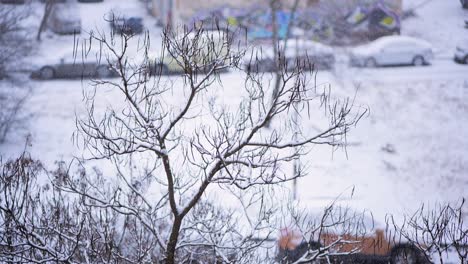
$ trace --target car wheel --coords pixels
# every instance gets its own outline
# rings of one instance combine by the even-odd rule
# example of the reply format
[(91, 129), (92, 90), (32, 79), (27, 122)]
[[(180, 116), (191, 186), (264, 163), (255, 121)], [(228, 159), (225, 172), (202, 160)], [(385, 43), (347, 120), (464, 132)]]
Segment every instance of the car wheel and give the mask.
[(421, 56), (417, 56), (413, 58), (412, 64), (415, 66), (423, 66), (425, 63), (425, 61), (423, 57)]
[(55, 72), (53, 68), (48, 66), (47, 66), (40, 69), (40, 75), (41, 79), (50, 79), (54, 78)]
[(109, 66), (102, 65), (98, 67), (96, 71), (97, 75), (97, 77), (106, 78), (110, 77), (112, 74), (111, 70), (107, 67)]
[(368, 59), (367, 59), (365, 63), (365, 67), (372, 68), (374, 68), (378, 66), (376, 60), (374, 58), (370, 58)]

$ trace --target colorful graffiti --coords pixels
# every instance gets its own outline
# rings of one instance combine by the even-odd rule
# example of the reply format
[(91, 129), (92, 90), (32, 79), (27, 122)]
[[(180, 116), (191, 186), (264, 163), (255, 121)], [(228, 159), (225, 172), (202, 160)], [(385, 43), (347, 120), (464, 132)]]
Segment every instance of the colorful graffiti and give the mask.
[[(390, 34), (399, 33), (400, 27), (400, 16), (398, 12), (383, 0), (376, 1), (364, 1), (362, 4), (358, 5), (343, 18), (337, 19), (331, 15), (324, 14), (314, 9), (302, 9), (293, 15), (287, 11), (277, 11), (276, 16), (278, 33), (278, 37), (282, 39), (290, 36), (286, 36), (287, 32), (287, 27), (290, 23), (293, 28), (304, 33), (307, 37), (318, 41), (327, 42), (333, 42), (334, 39), (346, 37), (344, 35), (362, 31), (373, 32), (378, 32), (378, 34)], [(252, 40), (263, 39), (267, 39), (273, 37), (273, 22), (272, 13), (268, 11), (265, 7), (255, 6), (247, 8), (236, 8), (227, 5), (197, 13), (189, 20), (190, 24), (202, 23), (206, 26), (215, 24), (222, 27), (242, 27), (247, 33), (248, 39)]]
[[(257, 14), (251, 18), (250, 22), (246, 25), (247, 29), (247, 34), (250, 39), (264, 39), (273, 37), (273, 16), (270, 11), (269, 13), (263, 13)], [(275, 15), (276, 15), (278, 38), (282, 39), (286, 38), (287, 31), (287, 27), (290, 22), (291, 18), (291, 14), (289, 12), (277, 11)]]
[[(202, 23), (206, 26), (213, 24), (217, 24), (222, 27), (240, 27), (246, 29), (248, 38), (251, 39), (265, 39), (273, 37), (273, 18), (272, 13), (267, 11), (263, 8), (254, 7), (243, 9), (237, 9), (225, 7), (221, 7), (208, 11), (198, 13), (190, 20), (189, 24), (193, 24), (196, 25)], [(291, 13), (284, 11), (276, 11), (276, 16), (278, 37), (281, 39), (286, 38), (287, 31), (287, 27), (291, 20)]]
[(400, 21), (399, 15), (393, 10), (388, 7), (382, 0), (371, 5), (359, 5), (347, 15), (345, 19), (348, 24), (357, 28), (363, 28), (359, 26), (365, 23), (370, 31), (386, 30), (390, 32), (399, 32), (401, 26)]
[(327, 42), (335, 36), (333, 25), (328, 21), (327, 21), (326, 17), (314, 10), (307, 9), (299, 11), (295, 17), (295, 22), (294, 20), (293, 26), (297, 27), (304, 31), (306, 36), (311, 39), (317, 41)]

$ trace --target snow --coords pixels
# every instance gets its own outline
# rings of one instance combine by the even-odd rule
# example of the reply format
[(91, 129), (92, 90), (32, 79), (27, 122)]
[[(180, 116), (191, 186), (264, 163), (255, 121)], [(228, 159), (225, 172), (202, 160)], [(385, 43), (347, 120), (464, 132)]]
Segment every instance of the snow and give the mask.
[[(90, 43), (90, 33), (97, 34), (105, 34), (109, 35), (111, 28), (109, 21), (108, 22), (112, 10), (120, 10), (116, 12), (121, 12), (125, 11), (130, 16), (137, 16), (142, 17), (144, 26), (149, 30), (149, 38), (154, 48), (158, 47), (157, 43), (161, 43), (161, 29), (156, 26), (156, 20), (147, 13), (143, 3), (139, 1), (113, 0), (94, 3), (78, 3), (73, 6), (76, 10), (81, 18), (81, 23), (82, 29), (81, 33), (75, 36), (69, 35), (58, 36), (48, 31), (44, 32), (37, 54), (31, 58), (32, 64), (42, 65), (48, 63), (58, 62), (60, 58), (66, 56), (89, 46), (83, 46)], [(36, 20), (40, 19), (43, 12), (43, 4), (37, 3), (33, 3), (34, 7)]]
[(356, 54), (361, 54), (365, 55), (376, 54), (380, 52), (382, 48), (389, 47), (393, 47), (391, 44), (402, 46), (405, 46), (409, 44), (415, 49), (432, 49), (432, 45), (428, 42), (423, 40), (411, 37), (403, 36), (386, 36), (378, 39), (372, 42), (358, 47), (352, 50)]
[[(316, 156), (312, 160), (315, 164), (311, 170), (313, 177), (301, 180), (298, 185), (304, 187), (300, 192), (309, 199), (328, 193), (329, 199), (338, 194), (346, 187), (354, 186), (356, 195), (352, 203), (358, 207), (371, 210), (380, 220), (387, 212), (398, 213), (415, 210), (421, 203), (430, 203), (446, 201), (455, 201), (467, 195), (466, 189), (468, 182), (466, 175), (468, 158), (466, 152), (468, 141), (465, 137), (468, 105), (466, 102), (468, 93), (458, 81), (442, 81), (440, 82), (410, 82), (400, 85), (384, 84), (376, 82), (372, 85), (362, 84), (357, 95), (360, 102), (368, 102), (372, 114), (357, 126), (349, 135), (349, 141), (354, 144), (348, 148), (348, 157), (335, 153), (333, 159), (324, 160), (319, 152), (315, 152)], [(393, 153), (384, 150), (388, 144), (395, 149)]]
[[(302, 50), (312, 52), (315, 54), (332, 54), (333, 52), (333, 48), (324, 44), (314, 41), (292, 39), (287, 41), (287, 48), (296, 50), (296, 46), (297, 47)], [(285, 41), (280, 41), (279, 45), (280, 47), (284, 47)]]
[[(454, 64), (451, 59), (459, 38), (468, 33), (463, 27), (463, 19), (467, 11), (462, 10), (458, 1), (435, 0), (416, 10), (417, 16), (403, 21), (403, 34), (429, 41), (439, 52), (432, 66), (418, 68), (406, 67), (375, 69), (354, 69), (340, 63), (333, 72), (318, 72), (318, 83), (331, 85), (334, 96), (357, 96), (358, 104), (370, 106), (370, 115), (353, 128), (348, 138), (349, 145), (346, 151), (331, 152), (328, 147), (317, 146), (302, 162), (310, 165), (309, 175), (298, 182), (299, 199), (306, 204), (319, 207), (327, 204), (341, 194), (340, 203), (350, 205), (357, 209), (371, 210), (377, 220), (383, 222), (387, 213), (399, 215), (412, 212), (423, 203), (452, 202), (468, 196), (468, 74), (468, 66)], [(39, 158), (52, 167), (56, 160), (69, 160), (76, 156), (81, 156), (82, 151), (73, 140), (76, 129), (75, 118), (84, 114), (83, 91), (89, 91), (90, 83), (86, 80), (56, 80), (50, 81), (30, 81), (34, 91), (25, 110), (34, 116), (29, 120), (27, 127), (32, 139), (32, 146), (29, 150), (33, 156)], [(101, 3), (78, 4), (84, 30), (78, 38), (86, 40), (86, 32), (98, 29), (109, 30), (109, 25), (103, 18), (108, 10), (117, 6), (121, 9), (136, 9), (142, 4), (138, 1), (108, 0)], [(60, 57), (71, 52), (75, 38), (71, 36), (57, 36), (46, 33), (33, 62), (44, 63), (48, 60), (56, 61)], [(224, 97), (228, 100), (239, 95), (241, 75), (236, 72), (222, 74)], [(9, 139), (0, 149), (3, 156), (15, 156), (23, 150), (26, 132), (12, 133)], [(159, 47), (161, 29), (154, 27), (155, 20), (146, 16), (141, 5), (141, 15), (150, 32), (153, 47)], [(117, 92), (106, 87), (99, 91), (103, 100), (98, 102), (97, 111), (103, 111), (109, 105), (116, 102)], [(303, 124), (313, 132), (315, 127), (314, 121)], [(420, 1), (404, 1), (407, 9), (410, 3), (416, 3)], [(104, 162), (103, 170), (113, 170)], [(354, 189), (354, 196), (349, 195)]]

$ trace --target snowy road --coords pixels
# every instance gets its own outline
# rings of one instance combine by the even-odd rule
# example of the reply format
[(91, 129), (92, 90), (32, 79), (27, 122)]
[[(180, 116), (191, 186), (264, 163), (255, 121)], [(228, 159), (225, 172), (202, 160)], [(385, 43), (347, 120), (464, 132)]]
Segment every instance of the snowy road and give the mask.
[(468, 81), (468, 65), (458, 64), (451, 59), (438, 59), (433, 61), (431, 65), (420, 67), (407, 66), (393, 67), (383, 67), (374, 69), (358, 68), (348, 68), (344, 65), (337, 69), (343, 70), (343, 76), (352, 81), (357, 82), (364, 82), (373, 81), (389, 83), (402, 83), (420, 81), (427, 81), (436, 80), (440, 81), (445, 80), (457, 80)]

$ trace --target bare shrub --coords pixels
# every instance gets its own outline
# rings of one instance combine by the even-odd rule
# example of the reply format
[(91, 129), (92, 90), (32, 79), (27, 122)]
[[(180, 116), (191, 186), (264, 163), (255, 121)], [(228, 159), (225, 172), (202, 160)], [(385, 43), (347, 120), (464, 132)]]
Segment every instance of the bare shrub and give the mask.
[(408, 216), (403, 222), (399, 224), (392, 218), (390, 222), (394, 230), (396, 235), (395, 239), (402, 240), (415, 247), (424, 254), (426, 260), (436, 261), (441, 264), (445, 263), (448, 256), (454, 251), (457, 259), (462, 263), (466, 263), (468, 251), (468, 226), (465, 221), (466, 217), (464, 198), (460, 203), (454, 204), (449, 203), (441, 204), (431, 208), (423, 205), (413, 214)]
[(19, 87), (25, 87), (24, 82), (14, 76), (14, 73), (19, 71), (24, 68), (22, 65), (24, 58), (32, 51), (32, 43), (29, 34), (29, 30), (25, 27), (24, 22), (30, 15), (31, 11), (29, 5), (12, 5), (0, 4), (0, 143), (3, 143), (7, 135), (12, 129), (16, 129), (20, 123), (24, 120), (24, 116), (20, 115), (21, 110), (24, 105), (29, 93), (28, 89), (19, 89)]
[[(346, 146), (346, 135), (367, 110), (363, 108), (354, 108), (353, 99), (332, 100), (328, 89), (318, 88), (313, 81), (313, 71), (297, 65), (289, 69), (278, 67), (276, 82), (273, 88), (269, 86), (265, 74), (246, 71), (241, 63), (245, 58), (245, 51), (233, 43), (229, 32), (180, 29), (164, 31), (160, 58), (156, 59), (148, 54), (151, 49), (146, 37), (140, 44), (141, 61), (127, 59), (133, 36), (125, 34), (117, 36), (92, 35), (89, 42), (99, 46), (100, 53), (119, 73), (119, 80), (95, 80), (96, 90), (88, 94), (88, 118), (78, 120), (77, 142), (91, 153), (91, 159), (110, 159), (119, 170), (118, 184), (111, 192), (113, 197), (135, 197), (139, 206), (131, 205), (129, 200), (110, 200), (97, 192), (83, 191), (71, 184), (64, 184), (61, 189), (95, 201), (86, 205), (108, 208), (120, 213), (131, 215), (153, 235), (168, 264), (185, 258), (176, 251), (189, 240), (197, 241), (202, 238), (200, 231), (197, 235), (187, 230), (191, 223), (210, 186), (248, 191), (254, 188), (265, 188), (283, 183), (304, 175), (304, 170), (292, 175), (285, 170), (289, 163), (306, 154), (309, 147), (318, 144), (326, 144), (335, 148)], [(297, 128), (290, 116), (290, 112), (301, 112), (314, 107), (325, 111), (327, 119), (319, 133), (312, 135)], [(223, 104), (215, 98), (220, 96), (218, 91), (223, 85), (222, 72), (232, 69), (239, 73), (243, 82), (235, 86), (243, 95), (232, 105)], [(94, 105), (98, 99), (97, 87), (114, 87), (121, 95), (122, 101), (108, 109), (107, 113), (96, 112)], [(139, 163), (140, 171), (152, 172), (141, 176), (138, 186), (152, 186), (160, 191), (159, 195), (149, 198), (144, 189), (138, 189), (125, 166), (131, 157), (146, 161), (147, 166)], [(229, 254), (219, 249), (242, 248), (242, 234), (237, 239), (232, 238), (230, 243), (214, 240), (207, 244), (214, 246), (217, 256), (228, 258)], [(228, 220), (222, 228), (215, 223), (204, 232), (222, 237), (230, 225)], [(168, 231), (161, 231), (152, 224), (160, 217), (168, 220)], [(176, 74), (177, 81), (160, 75), (169, 73)], [(249, 54), (250, 59), (255, 61), (255, 54)], [(257, 197), (259, 203), (267, 197)], [(266, 125), (273, 121), (272, 125), (268, 130)], [(229, 215), (219, 217), (233, 218)]]

